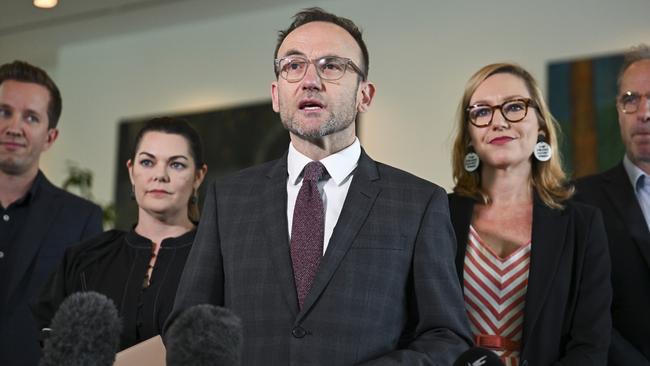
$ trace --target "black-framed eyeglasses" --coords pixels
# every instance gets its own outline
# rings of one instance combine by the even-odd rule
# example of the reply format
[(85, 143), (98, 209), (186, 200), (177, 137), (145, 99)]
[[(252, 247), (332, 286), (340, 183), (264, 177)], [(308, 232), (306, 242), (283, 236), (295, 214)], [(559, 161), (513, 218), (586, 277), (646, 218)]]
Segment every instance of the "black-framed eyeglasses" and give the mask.
[[(627, 91), (619, 96), (617, 99), (623, 113), (628, 114), (636, 113), (641, 103), (642, 98), (645, 97), (646, 99), (646, 103), (650, 103), (650, 93), (643, 95), (637, 92), (631, 91)], [(650, 109), (650, 105), (648, 105), (649, 110)]]
[(476, 104), (468, 107), (466, 109), (470, 123), (477, 127), (487, 127), (492, 123), (495, 109), (499, 109), (505, 120), (509, 122), (520, 122), (527, 116), (528, 108), (529, 106), (536, 107), (535, 103), (531, 99), (525, 98), (507, 100), (499, 105)]
[(321, 79), (331, 81), (341, 79), (347, 70), (348, 66), (365, 80), (365, 74), (351, 59), (342, 57), (332, 56), (327, 56), (312, 60), (302, 56), (293, 55), (274, 60), (275, 71), (284, 79), (290, 82), (297, 82), (303, 79), (310, 64), (314, 65), (317, 73)]

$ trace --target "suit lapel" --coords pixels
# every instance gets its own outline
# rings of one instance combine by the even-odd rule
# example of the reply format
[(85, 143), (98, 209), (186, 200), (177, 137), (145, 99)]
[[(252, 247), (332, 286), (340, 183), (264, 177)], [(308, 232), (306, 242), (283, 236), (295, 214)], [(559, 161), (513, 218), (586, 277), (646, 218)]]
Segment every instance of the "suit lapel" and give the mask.
[[(469, 236), (469, 230), (473, 213), (473, 207), (476, 201), (467, 197), (451, 194), (449, 198), (450, 218), (453, 225), (457, 243), (456, 266), (458, 277), (462, 279), (464, 274), (464, 262)], [(464, 288), (464, 281), (461, 281), (461, 288)]]
[(29, 271), (37, 256), (40, 249), (46, 240), (46, 236), (50, 233), (50, 228), (61, 207), (59, 199), (59, 193), (43, 175), (40, 186), (36, 192), (37, 197), (32, 197), (32, 202), (30, 202), (29, 213), (24, 223), (36, 226), (32, 228), (23, 228), (13, 245), (16, 248), (20, 248), (20, 250), (16, 250), (16, 256), (15, 261), (12, 261), (12, 269), (8, 275), (13, 277), (9, 280), (10, 287), (7, 294), (11, 296), (24, 277)]
[(536, 322), (549, 294), (550, 288), (558, 269), (559, 263), (566, 244), (566, 236), (569, 219), (567, 215), (563, 215), (561, 210), (555, 210), (548, 207), (535, 194), (533, 210), (532, 244), (527, 293), (525, 301), (523, 339), (525, 348), (526, 341), (535, 327)]
[(264, 190), (263, 201), (267, 202), (269, 209), (264, 211), (265, 215), (263, 221), (262, 226), (267, 232), (267, 245), (275, 270), (274, 270), (286, 301), (293, 314), (297, 314), (298, 310), (297, 297), (290, 254), (290, 248), (288, 231), (287, 212), (287, 155), (285, 154), (269, 171), (266, 177), (268, 180)]
[(604, 190), (607, 197), (611, 204), (615, 208), (627, 227), (631, 237), (637, 245), (642, 255), (650, 268), (650, 233), (640, 206), (635, 193), (622, 163), (606, 173), (604, 176)]
[(372, 182), (380, 178), (375, 162), (366, 155), (362, 149), (361, 156), (343, 206), (326, 251), (322, 259), (311, 289), (300, 312), (298, 322), (307, 313), (322, 293), (331, 279), (361, 228), (373, 205), (380, 189)]

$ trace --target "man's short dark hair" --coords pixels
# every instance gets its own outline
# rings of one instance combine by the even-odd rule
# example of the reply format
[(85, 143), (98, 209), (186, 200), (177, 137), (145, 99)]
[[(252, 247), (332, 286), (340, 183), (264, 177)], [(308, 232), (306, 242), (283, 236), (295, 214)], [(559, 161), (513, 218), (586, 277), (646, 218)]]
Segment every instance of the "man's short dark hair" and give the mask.
[(11, 63), (3, 64), (0, 68), (0, 85), (6, 81), (11, 80), (21, 82), (38, 84), (47, 89), (50, 95), (47, 112), (48, 116), (48, 129), (56, 128), (62, 109), (62, 100), (60, 92), (57, 86), (45, 71), (26, 62), (17, 60)]
[(640, 44), (634, 47), (633, 47), (624, 54), (624, 60), (618, 75), (617, 82), (618, 92), (622, 92), (620, 89), (623, 75), (628, 68), (633, 64), (640, 61), (646, 60), (650, 60), (650, 46), (644, 44)]
[[(278, 32), (278, 39), (273, 59), (277, 59), (279, 49), (285, 38), (294, 30), (299, 27), (308, 23), (318, 21), (332, 23), (339, 26), (344, 29), (354, 38), (361, 50), (363, 59), (362, 62), (363, 80), (367, 79), (369, 67), (369, 55), (367, 47), (362, 37), (362, 32), (356, 24), (351, 20), (325, 11), (318, 7), (313, 7), (304, 9), (293, 16), (293, 21), (287, 29)], [(278, 77), (278, 70), (276, 70), (276, 77)]]

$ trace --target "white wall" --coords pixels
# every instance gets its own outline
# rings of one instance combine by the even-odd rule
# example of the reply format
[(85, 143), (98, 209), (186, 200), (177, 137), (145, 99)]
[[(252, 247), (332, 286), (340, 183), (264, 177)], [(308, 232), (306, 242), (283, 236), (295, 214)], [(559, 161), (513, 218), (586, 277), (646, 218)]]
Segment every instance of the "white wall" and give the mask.
[(95, 195), (103, 202), (113, 200), (118, 119), (128, 117), (230, 106), (269, 98), (270, 84), (274, 76), (271, 65), (277, 30), (287, 26), (293, 13), (300, 8), (315, 5), (352, 19), (364, 29), (370, 52), (370, 79), (376, 83), (378, 92), (370, 111), (363, 117), (361, 137), (367, 151), (375, 159), (397, 166), (440, 184), (448, 189), (452, 186), (450, 168), (450, 139), (456, 107), (467, 78), (483, 64), (504, 60), (515, 61), (528, 68), (545, 87), (547, 61), (623, 50), (631, 45), (650, 41), (650, 4), (647, 0), (539, 1), (503, 0), (484, 2), (401, 1), (387, 0), (306, 1), (302, 6), (281, 7), (132, 34), (109, 37), (90, 42), (71, 44), (59, 49), (50, 68), (64, 94), (64, 111), (59, 142), (43, 158), (44, 171), (54, 182), (61, 183), (65, 174), (65, 159), (72, 159), (95, 172)]

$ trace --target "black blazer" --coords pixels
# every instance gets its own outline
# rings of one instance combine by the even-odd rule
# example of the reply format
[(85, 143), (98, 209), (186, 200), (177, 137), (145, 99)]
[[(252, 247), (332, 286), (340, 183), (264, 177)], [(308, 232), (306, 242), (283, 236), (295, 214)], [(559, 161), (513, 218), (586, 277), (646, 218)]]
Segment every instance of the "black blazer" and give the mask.
[(453, 262), (455, 247), (446, 196), (443, 189), (416, 177), (372, 160), (362, 152), (343, 207), (311, 289), (302, 309), (298, 308), (290, 255), (287, 216), (287, 163), (285, 158), (242, 171), (209, 187), (196, 238), (184, 269), (170, 321), (182, 311), (192, 305), (210, 303), (228, 307), (242, 318), (244, 337), (242, 365), (328, 365), (450, 365), (471, 343), (460, 289)]
[(9, 277), (1, 280), (9, 283), (6, 292), (1, 294), (0, 309), (0, 365), (36, 365), (41, 354), (38, 339), (38, 326), (34, 320), (29, 305), (37, 297), (41, 287), (56, 268), (67, 246), (102, 232), (102, 212), (98, 206), (54, 186), (43, 175), (39, 189), (30, 205), (24, 228), (20, 230), (18, 239), (11, 246), (17, 249), (14, 258), (9, 258), (4, 265), (8, 266)]
[[(532, 246), (527, 293), (525, 299), (523, 332), (520, 358), (522, 366), (526, 360), (528, 366), (565, 365), (585, 366), (606, 364), (611, 328), (611, 321), (609, 309), (611, 302), (610, 267), (606, 237), (600, 212), (590, 206), (569, 202), (563, 210), (551, 209), (535, 196), (533, 210)], [(454, 227), (458, 245), (456, 260), (457, 271), (462, 284), (464, 260), (474, 203), (472, 199), (451, 194), (449, 198), (452, 223)]]
[(613, 296), (612, 315), (614, 329), (610, 351), (610, 365), (650, 365), (650, 233), (632, 186), (622, 163), (601, 174), (578, 180), (576, 184), (577, 192), (576, 199), (599, 207), (602, 211), (609, 240), (612, 269)]

